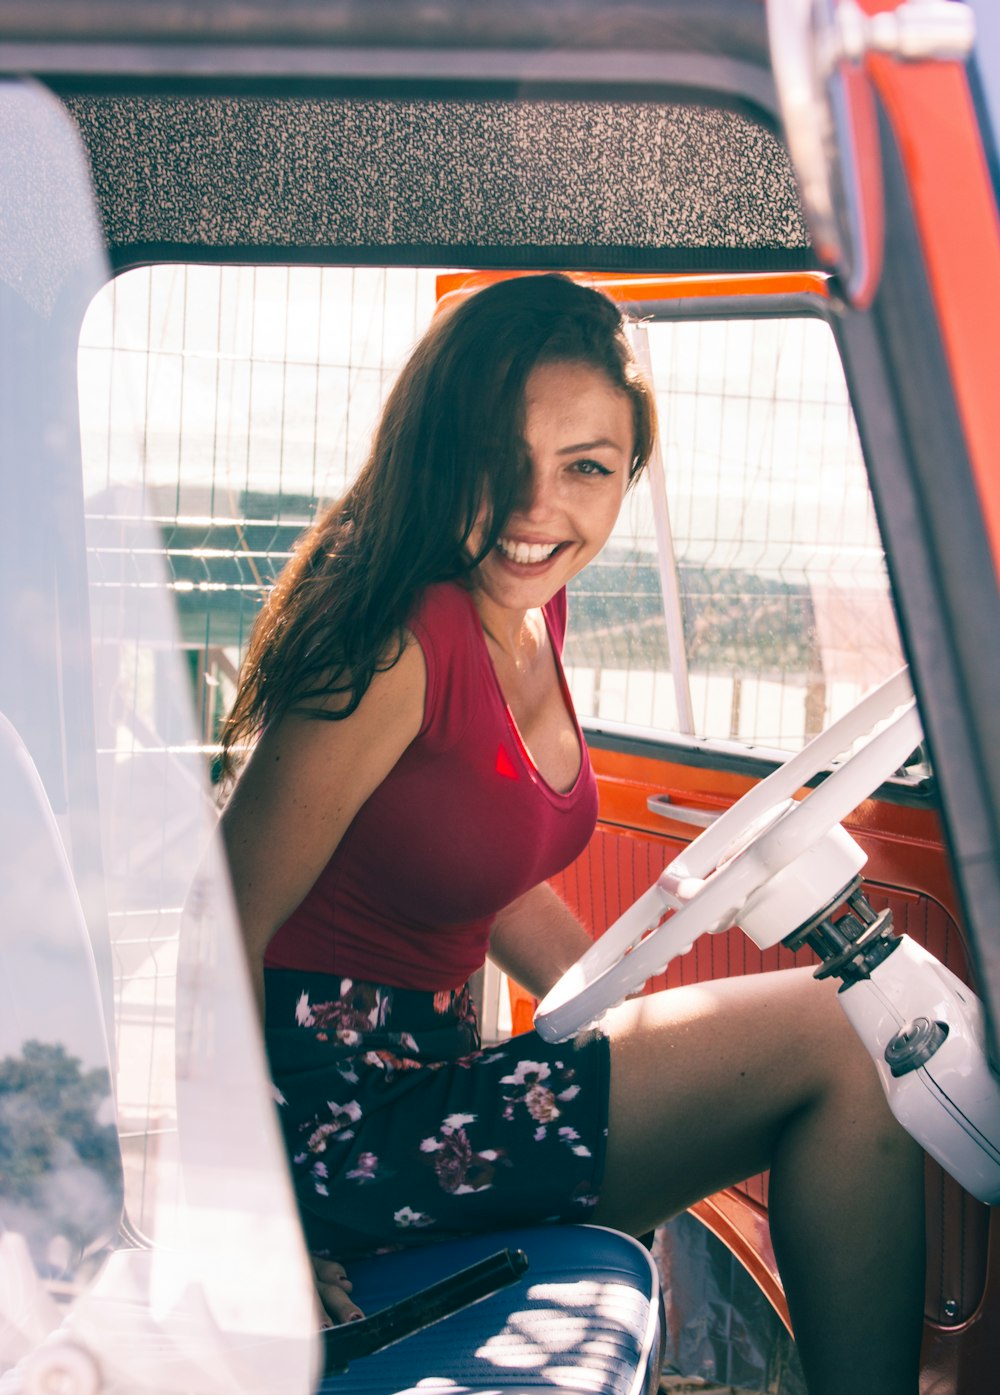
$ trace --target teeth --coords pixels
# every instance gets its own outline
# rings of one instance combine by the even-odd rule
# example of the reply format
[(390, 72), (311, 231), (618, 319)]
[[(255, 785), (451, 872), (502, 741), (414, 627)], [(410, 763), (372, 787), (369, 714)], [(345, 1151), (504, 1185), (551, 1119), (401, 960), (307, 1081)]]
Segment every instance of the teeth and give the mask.
[(546, 560), (557, 550), (558, 544), (530, 544), (523, 542), (515, 542), (505, 538), (500, 538), (497, 545), (505, 557), (519, 564), (525, 564), (538, 563)]

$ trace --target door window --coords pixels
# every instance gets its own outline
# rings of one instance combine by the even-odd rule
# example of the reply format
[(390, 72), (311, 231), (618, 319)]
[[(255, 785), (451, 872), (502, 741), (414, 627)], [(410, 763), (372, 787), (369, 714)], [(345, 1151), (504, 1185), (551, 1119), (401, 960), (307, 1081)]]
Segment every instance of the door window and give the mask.
[(637, 332), (655, 387), (660, 423), (659, 455), (630, 499), (613, 538), (594, 567), (575, 581), (569, 659), (572, 690), (580, 710), (596, 721), (783, 751), (796, 750), (902, 663), (885, 566), (844, 376), (831, 331), (819, 318), (647, 321)]
[[(210, 756), (232, 698), (238, 666), (261, 601), (319, 506), (341, 494), (361, 464), (383, 399), (398, 369), (433, 313), (435, 273), (379, 269), (154, 266), (122, 274), (94, 300), (82, 330), (79, 360), (81, 414), (86, 490), (93, 509), (108, 488), (142, 486), (146, 511), (161, 536), (183, 649), (189, 666), (204, 749)], [(150, 673), (148, 702), (155, 702), (156, 684)]]
[[(628, 498), (613, 538), (596, 564), (575, 581), (566, 660), (572, 692), (584, 721), (706, 741), (735, 741), (778, 752), (795, 750), (902, 662), (882, 552), (841, 364), (829, 325), (815, 317), (645, 320), (635, 334), (654, 383), (660, 420), (659, 457)], [(370, 433), (395, 373), (433, 313), (436, 273), (415, 270), (160, 266), (121, 275), (94, 302), (82, 333), (80, 361), (84, 456), (90, 498), (119, 479), (141, 480), (162, 537), (206, 750), (213, 748), (251, 625), (265, 592), (319, 505), (343, 491), (364, 458)]]

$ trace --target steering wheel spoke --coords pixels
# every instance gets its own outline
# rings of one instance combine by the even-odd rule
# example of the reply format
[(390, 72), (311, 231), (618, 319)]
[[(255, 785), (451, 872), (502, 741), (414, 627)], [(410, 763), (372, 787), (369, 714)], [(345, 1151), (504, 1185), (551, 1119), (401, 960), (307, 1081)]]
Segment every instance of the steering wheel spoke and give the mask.
[[(921, 728), (904, 667), (736, 803), (671, 862), (652, 887), (637, 900), (554, 986), (535, 1013), (535, 1027), (545, 1040), (561, 1041), (597, 1020), (691, 946), (702, 933), (723, 931), (747, 917), (746, 931), (764, 948), (796, 929), (788, 918), (807, 918), (836, 893), (835, 881), (848, 885), (863, 865), (866, 857), (838, 824), (899, 767), (921, 742)], [(884, 722), (888, 723), (814, 789), (797, 802), (792, 797), (834, 759)], [(661, 926), (664, 913), (675, 911)]]

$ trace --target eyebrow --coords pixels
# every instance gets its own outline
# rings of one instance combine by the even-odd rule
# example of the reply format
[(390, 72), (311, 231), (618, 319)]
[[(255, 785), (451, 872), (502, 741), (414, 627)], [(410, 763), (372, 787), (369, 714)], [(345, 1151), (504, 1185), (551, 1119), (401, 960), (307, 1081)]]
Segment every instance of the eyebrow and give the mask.
[(599, 438), (593, 441), (575, 444), (559, 449), (556, 454), (565, 455), (603, 448), (608, 448), (624, 452), (625, 448), (618, 442), (608, 438)]

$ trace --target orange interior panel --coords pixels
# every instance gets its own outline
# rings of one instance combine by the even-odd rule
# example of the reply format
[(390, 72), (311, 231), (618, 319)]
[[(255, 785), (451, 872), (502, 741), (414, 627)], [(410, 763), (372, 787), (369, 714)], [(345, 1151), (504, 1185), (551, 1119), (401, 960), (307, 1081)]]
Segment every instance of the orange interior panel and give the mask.
[[(603, 932), (651, 883), (693, 834), (647, 810), (647, 796), (668, 792), (680, 802), (721, 810), (753, 783), (748, 777), (593, 749), (601, 796), (601, 821), (587, 851), (551, 883), (595, 936)], [(968, 1195), (930, 1159), (927, 1165), (928, 1259), (925, 1310), (931, 1364), (941, 1383), (931, 1388), (942, 1392), (987, 1390), (984, 1362), (994, 1362), (991, 1333), (1000, 1320), (1000, 1266), (991, 1211)], [(897, 931), (909, 935), (965, 980), (968, 968), (946, 856), (933, 810), (866, 801), (847, 823), (869, 856), (866, 891), (875, 909), (891, 908)], [(788, 1315), (767, 1228), (767, 1176), (763, 1175), (700, 1203), (693, 1211), (743, 1262), (787, 1324)], [(781, 946), (762, 952), (737, 929), (718, 936), (704, 936), (647, 986), (645, 991), (816, 962), (811, 950), (792, 952)], [(536, 1001), (515, 985), (510, 989), (514, 1032), (529, 1029)]]

